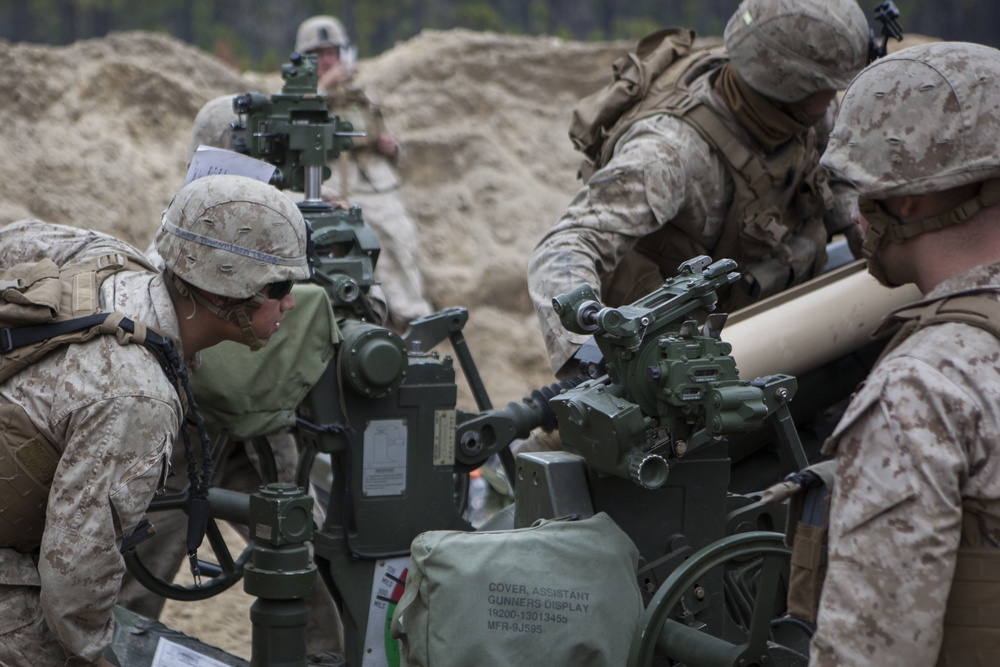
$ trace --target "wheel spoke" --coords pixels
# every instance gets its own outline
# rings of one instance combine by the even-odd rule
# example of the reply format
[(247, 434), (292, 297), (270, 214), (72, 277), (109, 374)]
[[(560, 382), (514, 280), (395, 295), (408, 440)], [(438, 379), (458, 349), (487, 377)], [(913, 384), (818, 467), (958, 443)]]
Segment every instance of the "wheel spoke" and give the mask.
[[(768, 649), (769, 623), (779, 594), (781, 574), (789, 555), (781, 534), (768, 532), (753, 532), (730, 536), (700, 549), (670, 574), (656, 593), (644, 612), (629, 655), (628, 667), (649, 667), (657, 647), (667, 657), (684, 663), (691, 667), (732, 667), (740, 658), (765, 655)], [(747, 644), (737, 645), (669, 619), (684, 595), (707, 573), (730, 562), (742, 562), (761, 557), (763, 562), (749, 624)]]

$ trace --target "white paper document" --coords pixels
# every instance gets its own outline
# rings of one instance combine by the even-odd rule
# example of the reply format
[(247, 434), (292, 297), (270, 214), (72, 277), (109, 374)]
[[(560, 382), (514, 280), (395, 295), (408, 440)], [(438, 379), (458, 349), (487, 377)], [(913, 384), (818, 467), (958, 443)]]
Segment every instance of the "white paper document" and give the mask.
[(151, 666), (152, 667), (227, 667), (224, 663), (201, 654), (194, 650), (171, 641), (160, 636)]
[(188, 170), (185, 185), (204, 176), (222, 174), (231, 174), (244, 176), (268, 183), (276, 170), (273, 165), (233, 151), (202, 145), (195, 152)]

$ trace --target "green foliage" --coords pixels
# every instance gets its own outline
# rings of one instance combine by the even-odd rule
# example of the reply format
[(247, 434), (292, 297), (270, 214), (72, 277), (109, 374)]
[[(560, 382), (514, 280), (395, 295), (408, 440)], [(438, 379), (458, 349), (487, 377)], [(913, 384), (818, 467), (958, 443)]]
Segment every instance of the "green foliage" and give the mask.
[(469, 2), (456, 6), (452, 14), (454, 26), (476, 30), (491, 31), (502, 31), (504, 27), (504, 20), (498, 11), (486, 0), (480, 0), (476, 2)]
[(616, 21), (613, 30), (611, 37), (616, 40), (621, 40), (636, 41), (640, 38), (655, 31), (662, 26), (662, 24), (649, 18), (633, 18), (631, 19), (623, 19)]
[(537, 30), (549, 23), (551, 13), (551, 8), (548, 3), (542, 2), (532, 2), (530, 8), (530, 21), (532, 26)]
[[(731, 0), (569, 0), (288, 0), (278, 3), (268, 0), (159, 0), (153, 3), (130, 0), (1, 0), (0, 5), (0, 39), (61, 45), (122, 30), (163, 31), (221, 57), (240, 68), (270, 70), (284, 62), (291, 49), (298, 23), (314, 14), (332, 14), (342, 19), (364, 58), (373, 56), (427, 28), (446, 29), (454, 27), (535, 34), (546, 32), (569, 39), (634, 39), (666, 24), (694, 27), (701, 35), (720, 35), (737, 1)], [(1000, 42), (1000, 3), (988, 0), (897, 0), (904, 31), (996, 45)], [(862, 5), (870, 16), (878, 0), (862, 0)]]

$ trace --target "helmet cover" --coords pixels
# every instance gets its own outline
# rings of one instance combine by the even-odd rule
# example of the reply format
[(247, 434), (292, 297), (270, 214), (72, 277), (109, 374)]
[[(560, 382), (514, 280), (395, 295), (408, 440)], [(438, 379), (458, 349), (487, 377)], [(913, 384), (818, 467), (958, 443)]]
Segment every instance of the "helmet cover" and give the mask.
[(163, 259), (167, 269), (186, 282), (208, 292), (232, 298), (247, 299), (262, 291), (269, 283), (303, 280), (310, 276), (307, 254), (307, 228), (299, 209), (287, 196), (272, 186), (248, 177), (232, 175), (212, 175), (200, 178), (188, 184), (176, 194), (163, 214), (161, 226), (155, 238), (156, 249)]
[(728, 22), (724, 34), (726, 50), (740, 77), (761, 94), (781, 102), (798, 102), (819, 91), (843, 89), (866, 64), (869, 45), (869, 30), (865, 14), (855, 0), (744, 0)]
[(994, 48), (964, 42), (936, 42), (907, 48), (873, 62), (847, 88), (822, 164), (837, 175), (854, 184), (862, 196), (879, 199), (891, 196), (928, 194), (1000, 177), (1000, 51)]
[(314, 16), (304, 21), (299, 27), (297, 31), (295, 46), (295, 51), (304, 54), (325, 47), (347, 47), (350, 43), (344, 26), (338, 19), (332, 16)]
[(202, 145), (231, 150), (231, 125), (240, 118), (233, 109), (233, 101), (236, 93), (217, 97), (205, 103), (198, 112), (194, 120), (191, 140), (188, 148), (187, 161), (189, 165), (198, 147)]

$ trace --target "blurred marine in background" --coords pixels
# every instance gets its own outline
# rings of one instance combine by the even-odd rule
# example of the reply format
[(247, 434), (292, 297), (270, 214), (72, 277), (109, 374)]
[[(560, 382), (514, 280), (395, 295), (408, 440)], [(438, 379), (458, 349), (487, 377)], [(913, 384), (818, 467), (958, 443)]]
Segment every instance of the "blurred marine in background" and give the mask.
[(379, 240), (381, 248), (375, 274), (381, 282), (388, 306), (391, 325), (401, 331), (411, 320), (430, 314), (434, 309), (424, 293), (423, 278), (417, 264), (419, 242), (416, 228), (398, 196), (401, 183), (395, 167), (402, 150), (397, 138), (388, 131), (381, 111), (360, 88), (352, 85), (355, 69), (355, 54), (342, 23), (333, 16), (317, 16), (306, 20), (298, 28), (295, 46), (296, 52), (318, 56), (319, 92), (328, 96), (329, 112), (352, 123), (354, 132), (364, 132), (366, 136), (353, 139), (353, 149), (341, 154), (339, 165), (332, 165), (333, 177), (329, 184), (347, 204), (361, 206), (365, 222), (371, 226)]

